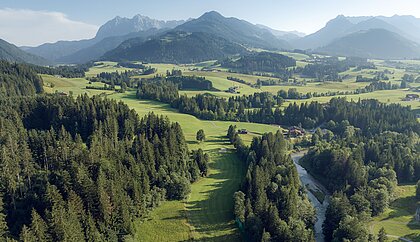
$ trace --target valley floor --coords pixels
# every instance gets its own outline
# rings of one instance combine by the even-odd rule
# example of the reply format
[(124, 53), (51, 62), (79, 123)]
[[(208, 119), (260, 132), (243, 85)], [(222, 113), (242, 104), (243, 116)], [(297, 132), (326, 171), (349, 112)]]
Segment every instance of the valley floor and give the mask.
[[(188, 241), (193, 239), (200, 241), (241, 241), (239, 232), (234, 223), (233, 212), (233, 194), (238, 190), (246, 168), (237, 157), (232, 146), (225, 137), (230, 124), (234, 124), (249, 131), (249, 134), (241, 136), (245, 142), (250, 142), (254, 136), (267, 132), (276, 132), (279, 127), (267, 125), (247, 123), (240, 123), (217, 121), (203, 121), (189, 115), (179, 113), (168, 105), (152, 101), (136, 99), (134, 91), (121, 94), (106, 91), (90, 90), (84, 89), (87, 83), (86, 79), (60, 79), (44, 76), (44, 80), (54, 84), (54, 88), (46, 88), (48, 92), (63, 91), (67, 92), (72, 91), (75, 96), (85, 93), (92, 95), (104, 93), (110, 98), (126, 103), (129, 107), (134, 109), (141, 116), (151, 112), (169, 117), (171, 121), (180, 123), (189, 146), (190, 150), (201, 148), (210, 155), (211, 160), (210, 167), (210, 174), (192, 185), (192, 192), (186, 201), (168, 201), (164, 202), (150, 214), (145, 221), (136, 221), (135, 226), (137, 232), (130, 241)], [(200, 144), (195, 141), (195, 134), (200, 129), (204, 129), (207, 140)]]
[[(188, 241), (192, 240), (205, 241), (240, 241), (240, 235), (234, 223), (233, 212), (233, 193), (238, 189), (245, 172), (245, 168), (234, 154), (232, 145), (230, 145), (225, 137), (228, 127), (232, 124), (237, 125), (238, 129), (246, 129), (250, 132), (242, 137), (245, 142), (250, 142), (254, 136), (269, 132), (275, 132), (280, 128), (276, 126), (248, 123), (240, 123), (216, 121), (206, 121), (200, 120), (190, 115), (182, 114), (173, 109), (169, 105), (152, 101), (135, 99), (135, 91), (130, 91), (123, 94), (110, 91), (106, 91), (87, 89), (88, 81), (83, 78), (69, 79), (43, 75), (46, 92), (72, 92), (74, 96), (86, 93), (90, 95), (103, 95), (116, 100), (124, 102), (141, 116), (151, 112), (169, 117), (172, 122), (177, 122), (181, 125), (190, 150), (201, 148), (211, 155), (210, 172), (209, 176), (200, 180), (192, 185), (192, 192), (186, 201), (166, 201), (153, 211), (145, 221), (136, 221), (135, 225), (137, 232), (131, 241)], [(413, 241), (419, 241), (420, 227), (412, 222), (414, 201), (412, 197), (414, 186), (403, 186), (399, 197), (385, 214), (374, 219), (370, 225), (372, 232), (377, 233), (382, 226), (390, 236), (390, 238), (402, 236)], [(420, 108), (420, 102), (402, 102), (401, 98), (407, 94), (407, 90), (393, 90), (348, 96), (348, 99), (369, 98), (376, 98), (385, 103), (400, 103), (404, 105), (411, 105), (415, 110)], [(206, 72), (206, 78), (212, 81), (214, 86), (222, 90), (237, 84), (227, 80), (225, 75), (234, 75), (254, 83), (258, 77), (239, 74), (225, 74), (221, 72)], [(309, 85), (305, 87), (296, 87), (300, 91), (345, 90), (356, 88), (347, 86), (347, 82), (342, 83), (325, 83), (321, 86), (315, 85)], [(260, 90), (241, 84), (242, 94), (249, 94), (253, 92), (264, 91), (277, 92), (278, 88), (287, 89), (291, 87), (264, 87), (266, 90)], [(86, 75), (93, 76), (102, 71), (122, 71), (122, 69), (113, 68), (112, 63), (103, 67), (95, 67)], [(207, 140), (200, 144), (195, 141), (196, 132), (200, 129), (204, 129)], [(161, 74), (175, 67), (174, 65), (155, 65)], [(322, 102), (326, 102), (332, 97), (321, 97), (312, 99)], [(225, 97), (232, 95), (225, 92), (217, 92), (213, 94)], [(183, 93), (189, 95), (198, 94), (193, 91), (184, 91)], [(176, 66), (184, 71), (188, 73), (188, 68)], [(99, 82), (92, 85), (104, 85)], [(296, 102), (304, 102), (308, 100), (300, 100)]]

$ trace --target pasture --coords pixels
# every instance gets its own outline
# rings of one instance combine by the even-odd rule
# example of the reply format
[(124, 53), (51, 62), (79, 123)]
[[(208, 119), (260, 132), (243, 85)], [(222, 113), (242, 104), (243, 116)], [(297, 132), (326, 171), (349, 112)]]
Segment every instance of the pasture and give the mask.
[(370, 228), (373, 233), (377, 234), (383, 226), (388, 235), (390, 240), (394, 240), (399, 237), (403, 237), (411, 240), (416, 242), (420, 241), (420, 223), (414, 220), (415, 211), (419, 204), (415, 197), (415, 185), (402, 185), (397, 188), (397, 198), (391, 203), (389, 208), (384, 213), (377, 217), (373, 218), (370, 224)]

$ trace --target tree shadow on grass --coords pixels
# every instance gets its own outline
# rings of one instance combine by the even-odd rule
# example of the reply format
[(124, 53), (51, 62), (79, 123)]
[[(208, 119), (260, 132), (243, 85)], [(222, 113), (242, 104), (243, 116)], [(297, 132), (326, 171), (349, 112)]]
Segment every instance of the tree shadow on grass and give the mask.
[(404, 198), (399, 198), (392, 202), (390, 208), (394, 210), (395, 211), (390, 212), (387, 217), (383, 218), (381, 221), (392, 219), (400, 217), (409, 215), (413, 215), (414, 217), (415, 211), (415, 207), (413, 207), (413, 204), (416, 204), (416, 200), (412, 197), (402, 197)]
[(222, 242), (237, 241), (242, 241), (239, 235), (240, 234), (227, 234), (225, 235), (217, 236), (209, 238), (201, 238), (197, 239), (193, 238), (188, 240), (181, 241), (184, 242), (198, 241), (201, 242), (217, 242), (224, 241)]
[[(230, 232), (235, 229), (233, 211), (233, 195), (239, 188), (245, 173), (245, 165), (238, 159), (234, 153), (230, 150), (225, 153), (219, 153), (219, 149), (214, 149), (207, 152), (211, 155), (212, 162), (209, 164), (212, 169), (218, 171), (210, 174), (207, 178), (215, 181), (210, 184), (205, 184), (208, 190), (199, 192), (206, 199), (190, 201), (185, 202), (187, 210), (186, 214), (189, 222), (195, 229), (199, 233), (212, 238), (205, 238), (197, 241), (222, 241), (231, 236), (240, 236), (237, 234), (211, 237), (212, 233), (219, 233), (225, 231)], [(221, 142), (225, 142), (223, 139)]]

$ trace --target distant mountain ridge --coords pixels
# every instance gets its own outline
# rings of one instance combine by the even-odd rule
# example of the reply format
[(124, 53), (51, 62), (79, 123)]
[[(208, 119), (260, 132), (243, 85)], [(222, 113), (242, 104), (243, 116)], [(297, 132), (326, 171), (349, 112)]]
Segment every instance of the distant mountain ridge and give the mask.
[(365, 30), (376, 29), (384, 29), (398, 34), (412, 41), (419, 42), (420, 44), (420, 20), (412, 16), (392, 16), (394, 17), (372, 16), (348, 17), (340, 15), (329, 21), (323, 28), (314, 33), (294, 41), (294, 47), (302, 49), (317, 49), (327, 45), (338, 39), (350, 34)]
[(211, 11), (204, 14), (198, 18), (189, 21), (183, 24), (178, 26), (174, 29), (175, 31), (196, 32), (202, 32), (216, 35), (229, 41), (247, 46), (248, 47), (272, 49), (290, 49), (291, 45), (287, 41), (279, 39), (268, 30), (257, 26), (246, 21), (235, 18), (228, 18), (215, 11)]
[(52, 64), (47, 60), (45, 59), (26, 52), (22, 50), (16, 46), (4, 40), (0, 39), (0, 60), (5, 60), (10, 62), (27, 63), (39, 65), (47, 65)]
[(255, 25), (261, 28), (269, 31), (275, 36), (283, 40), (290, 41), (292, 41), (303, 37), (307, 35), (306, 34), (301, 32), (295, 31), (283, 31), (274, 29), (264, 25), (259, 24)]
[(93, 60), (97, 60), (109, 51), (114, 49), (118, 47), (122, 43), (127, 40), (134, 38), (139, 38), (143, 41), (146, 41), (148, 38), (163, 32), (167, 29), (159, 30), (154, 28), (144, 31), (135, 32), (122, 36), (116, 36), (108, 37), (89, 47), (80, 50), (70, 55), (58, 59), (58, 62), (65, 63), (82, 64)]
[(152, 19), (146, 16), (138, 14), (131, 18), (123, 18), (118, 16), (101, 26), (98, 31), (95, 38), (103, 39), (108, 37), (117, 36), (121, 36), (129, 34), (135, 32), (146, 31), (150, 29), (171, 29), (176, 27), (186, 22), (185, 20), (177, 20), (167, 21)]
[(343, 56), (353, 56), (378, 59), (393, 59), (416, 58), (420, 58), (420, 45), (412, 41), (407, 39), (396, 33), (383, 29), (369, 29), (350, 34), (335, 40), (327, 46), (316, 49), (319, 52), (327, 54)]
[[(147, 31), (153, 29), (164, 29), (173, 28), (185, 22), (184, 20), (176, 21), (165, 21), (152, 19), (141, 15), (135, 15), (132, 19), (117, 17), (109, 21), (100, 27), (95, 37), (87, 40), (71, 41), (59, 41), (55, 43), (48, 43), (35, 47), (22, 47), (22, 49), (32, 54), (37, 55), (54, 62), (63, 63), (80, 63), (83, 61), (90, 61), (99, 56), (116, 47), (125, 40), (129, 38), (130, 34)], [(94, 51), (91, 53), (88, 51)]]

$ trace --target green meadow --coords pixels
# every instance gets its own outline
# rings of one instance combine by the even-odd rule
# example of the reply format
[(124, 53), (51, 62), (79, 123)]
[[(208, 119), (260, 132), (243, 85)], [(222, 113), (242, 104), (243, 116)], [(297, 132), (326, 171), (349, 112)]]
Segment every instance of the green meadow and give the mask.
[(384, 228), (386, 232), (389, 236), (389, 239), (393, 241), (399, 237), (402, 237), (416, 242), (420, 241), (420, 223), (415, 221), (414, 217), (415, 215), (416, 209), (419, 205), (419, 203), (415, 197), (415, 185), (404, 185), (397, 188), (397, 196), (395, 200), (391, 203), (389, 209), (379, 216), (374, 218), (370, 224), (371, 231), (377, 234), (382, 227)]

